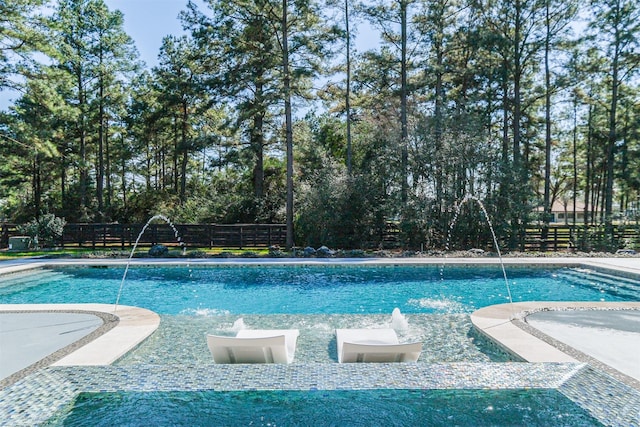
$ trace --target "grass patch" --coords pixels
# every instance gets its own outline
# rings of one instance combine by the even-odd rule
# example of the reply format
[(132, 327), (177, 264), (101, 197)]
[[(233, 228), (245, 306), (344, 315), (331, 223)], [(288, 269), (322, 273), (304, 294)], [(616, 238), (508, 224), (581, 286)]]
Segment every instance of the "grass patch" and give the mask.
[[(38, 257), (39, 258), (128, 258), (131, 254), (132, 247), (123, 249), (119, 248), (95, 250), (87, 248), (74, 248), (54, 249), (32, 250), (26, 251), (0, 250), (0, 261), (5, 260), (9, 260)], [(215, 249), (201, 248), (187, 249), (185, 255), (180, 248), (169, 247), (167, 258), (216, 258), (239, 257), (247, 258), (256, 257), (264, 257), (269, 256), (269, 250), (266, 248), (249, 248), (245, 249), (229, 248), (213, 248)], [(133, 256), (136, 258), (144, 258), (149, 257), (148, 253), (149, 247), (137, 247)]]

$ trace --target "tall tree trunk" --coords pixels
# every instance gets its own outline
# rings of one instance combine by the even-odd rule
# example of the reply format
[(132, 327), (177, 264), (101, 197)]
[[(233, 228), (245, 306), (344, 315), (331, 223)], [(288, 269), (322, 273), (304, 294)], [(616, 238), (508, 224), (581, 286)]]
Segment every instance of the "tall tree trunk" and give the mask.
[(66, 164), (66, 147), (63, 146), (60, 161), (60, 180), (61, 200), (61, 204), (62, 204), (61, 208), (67, 207), (67, 200), (66, 177), (66, 169), (67, 171)]
[[(444, 96), (443, 79), (444, 55), (443, 36), (444, 30), (442, 22), (442, 16), (437, 20), (438, 24), (437, 33), (434, 38), (434, 44), (433, 49), (436, 55), (435, 74), (436, 79), (435, 84), (434, 127), (435, 146), (434, 147), (436, 155), (440, 154), (443, 146), (443, 110)], [(443, 162), (441, 167), (436, 168), (436, 200), (438, 204), (438, 215), (443, 211), (443, 173), (444, 165), (448, 162)], [(446, 226), (446, 224), (441, 225)]]
[(179, 195), (180, 203), (183, 204), (186, 202), (186, 190), (188, 155), (188, 117), (189, 119), (188, 103), (184, 100), (182, 103), (181, 144), (182, 157), (180, 167), (180, 186)]
[[(126, 162), (124, 154), (121, 160), (121, 183), (122, 195), (123, 211), (126, 212), (127, 210), (127, 196), (126, 173)], [(124, 136), (125, 135), (121, 134), (121, 145), (124, 149)]]
[(513, 135), (513, 163), (515, 172), (520, 176), (522, 166), (521, 161), (521, 146), (520, 148), (521, 136), (520, 126), (521, 118), (521, 76), (522, 72), (521, 67), (521, 51), (520, 47), (521, 37), (521, 22), (520, 18), (521, 12), (521, 4), (520, 0), (516, 0), (516, 13), (515, 26), (514, 30), (515, 32), (513, 44), (513, 65), (514, 69), (513, 82)]
[(293, 223), (294, 211), (293, 204), (294, 200), (293, 177), (293, 127), (292, 122), (290, 76), (289, 71), (288, 31), (288, 0), (282, 0), (282, 40), (283, 62), (283, 81), (285, 112), (286, 155), (286, 185), (287, 189), (286, 202), (286, 244), (287, 250), (291, 250), (294, 245), (294, 230)]
[(261, 199), (264, 198), (264, 181), (265, 177), (264, 170), (264, 152), (263, 123), (263, 116), (257, 113), (254, 117), (254, 128), (252, 131), (252, 143), (254, 152), (256, 156), (255, 164), (253, 173), (254, 189), (254, 194), (257, 199)]
[(34, 214), (36, 218), (39, 218), (41, 213), (42, 185), (41, 184), (41, 167), (39, 157), (37, 150), (34, 153), (33, 165), (32, 188), (33, 192), (34, 208)]
[(617, 112), (619, 81), (619, 52), (620, 40), (617, 39), (618, 35), (616, 32), (616, 36), (612, 66), (611, 99), (609, 114), (609, 127), (606, 156), (606, 175), (605, 198), (604, 209), (605, 231), (612, 246), (614, 238), (613, 224), (613, 197), (614, 169), (617, 133), (616, 131), (617, 121)]
[(511, 223), (511, 232), (509, 238), (509, 248), (515, 248), (517, 244), (517, 234), (514, 227), (517, 221), (515, 210), (516, 202), (514, 199), (515, 185), (513, 166), (513, 161), (510, 161), (509, 154), (510, 150), (509, 125), (509, 117), (512, 109), (509, 99), (509, 88), (508, 65), (506, 58), (505, 58), (502, 65), (503, 69), (502, 84), (502, 139), (501, 162), (501, 170), (502, 176), (500, 190), (500, 203), (505, 209), (505, 219), (510, 217)]
[(545, 76), (545, 172), (544, 181), (543, 222), (542, 237), (543, 245), (542, 249), (546, 251), (546, 244), (549, 228), (549, 222), (551, 214), (551, 206), (550, 202), (551, 192), (550, 186), (551, 176), (551, 75), (549, 62), (550, 46), (550, 0), (546, 0), (545, 4), (546, 25), (545, 44), (544, 62)]
[(99, 77), (99, 100), (98, 129), (98, 162), (96, 174), (96, 194), (98, 205), (98, 218), (100, 222), (104, 221), (104, 203), (103, 199), (104, 185), (104, 119), (105, 115), (104, 100), (104, 80), (102, 72)]
[(573, 224), (576, 225), (577, 221), (577, 200), (578, 172), (578, 166), (577, 151), (578, 153), (577, 142), (578, 126), (577, 122), (578, 108), (578, 97), (574, 90), (573, 105), (573, 130), (572, 153), (573, 182), (572, 185), (573, 213), (573, 217), (574, 219)]
[(407, 0), (400, 0), (401, 28), (401, 103), (400, 107), (401, 111), (401, 171), (402, 175), (401, 190), (401, 200), (403, 204), (407, 202), (408, 198), (408, 135), (407, 112), (407, 100), (408, 96), (407, 83)]
[(108, 117), (105, 116), (104, 132), (105, 150), (105, 184), (106, 188), (105, 195), (105, 209), (107, 217), (111, 220), (111, 210), (112, 194), (111, 171), (111, 157), (109, 139), (109, 122)]
[(253, 174), (254, 194), (256, 198), (261, 199), (264, 197), (264, 120), (265, 113), (263, 107), (263, 86), (261, 82), (263, 71), (258, 70), (256, 74), (256, 84), (254, 100), (254, 105), (255, 111), (253, 117), (253, 125), (250, 136), (250, 142), (256, 157)]
[(80, 115), (78, 124), (79, 138), (80, 169), (79, 186), (80, 209), (81, 221), (88, 220), (85, 218), (87, 203), (88, 171), (87, 166), (86, 131), (86, 115), (85, 111), (86, 107), (86, 100), (84, 91), (82, 74), (80, 72), (75, 76), (77, 77), (78, 97), (78, 106), (80, 110)]
[(173, 117), (173, 153), (172, 157), (173, 167), (173, 188), (174, 194), (180, 194), (179, 175), (179, 165), (180, 143), (180, 132), (178, 123), (178, 118), (175, 114)]
[(147, 191), (151, 191), (152, 187), (152, 168), (151, 168), (153, 157), (152, 159), (153, 154), (153, 150), (151, 146), (152, 142), (155, 140), (155, 133), (151, 131), (151, 133), (146, 140), (145, 149), (145, 159), (146, 167), (143, 172), (145, 177), (146, 189)]
[(630, 197), (629, 190), (629, 184), (632, 178), (629, 166), (630, 160), (629, 146), (628, 141), (630, 138), (630, 127), (634, 120), (629, 117), (630, 112), (630, 108), (623, 109), (624, 114), (621, 132), (620, 131), (621, 145), (619, 150), (620, 152), (620, 160), (619, 174), (623, 187), (620, 192), (619, 199), (619, 212), (627, 212)]
[(588, 124), (588, 128), (586, 146), (586, 160), (585, 183), (585, 191), (584, 189), (585, 196), (584, 217), (585, 227), (592, 223), (593, 218), (590, 214), (590, 203), (592, 180), (592, 172), (593, 168), (592, 157), (593, 121), (593, 106), (589, 105), (587, 122)]
[(347, 145), (347, 167), (348, 175), (352, 176), (352, 146), (351, 123), (351, 106), (350, 102), (351, 94), (351, 36), (349, 24), (349, 0), (345, 0), (344, 4), (345, 10), (346, 45), (346, 91), (345, 98)]
[(513, 188), (515, 189), (513, 196), (516, 201), (516, 207), (512, 221), (513, 232), (517, 237), (517, 241), (519, 245), (523, 245), (524, 219), (522, 213), (527, 200), (528, 179), (525, 162), (522, 157), (521, 146), (521, 121), (522, 117), (521, 84), (523, 70), (522, 69), (523, 54), (521, 45), (522, 39), (522, 5), (521, 0), (515, 0), (515, 7), (516, 15), (514, 24), (513, 59), (514, 74), (513, 79), (513, 159), (514, 181), (519, 184)]

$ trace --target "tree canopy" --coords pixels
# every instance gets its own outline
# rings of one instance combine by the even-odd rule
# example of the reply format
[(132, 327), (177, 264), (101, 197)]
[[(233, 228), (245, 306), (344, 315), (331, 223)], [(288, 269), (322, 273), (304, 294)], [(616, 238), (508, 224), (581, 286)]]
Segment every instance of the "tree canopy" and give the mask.
[[(564, 204), (568, 223), (583, 217), (585, 226), (602, 225), (609, 237), (598, 243), (611, 250), (618, 246), (612, 225), (640, 217), (640, 5), (634, 0), (595, 0), (588, 2), (545, 0), (410, 0), (345, 2), (334, 0), (208, 0), (200, 7), (190, 2), (180, 16), (186, 34), (165, 36), (155, 68), (142, 65), (133, 41), (124, 30), (122, 13), (108, 9), (103, 0), (16, 0), (0, 3), (0, 88), (18, 88), (20, 96), (0, 117), (0, 214), (3, 221), (25, 223), (49, 213), (65, 218), (67, 222), (142, 222), (159, 212), (178, 222), (285, 223), (291, 226), (288, 244), (356, 248), (381, 246), (388, 226), (398, 227), (403, 247), (443, 247), (458, 203), (469, 195), (483, 202), (501, 239), (513, 249), (522, 247), (527, 226), (536, 223), (548, 226), (552, 205)], [(490, 241), (481, 211), (471, 204), (465, 206), (453, 234), (459, 248)], [(375, 35), (381, 42), (376, 48), (359, 50), (358, 38)]]

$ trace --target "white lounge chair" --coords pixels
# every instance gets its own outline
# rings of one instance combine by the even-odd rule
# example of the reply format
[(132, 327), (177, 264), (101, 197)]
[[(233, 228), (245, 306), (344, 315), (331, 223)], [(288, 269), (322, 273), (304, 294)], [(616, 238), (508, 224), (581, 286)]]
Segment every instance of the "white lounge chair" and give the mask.
[(339, 363), (372, 362), (382, 363), (389, 362), (416, 362), (419, 357), (422, 350), (422, 343), (418, 343), (400, 344), (394, 329), (336, 329), (336, 333), (338, 354), (338, 359)]
[(289, 363), (293, 362), (298, 334), (299, 330), (259, 330), (243, 329), (238, 332), (236, 337), (220, 336), (207, 334), (207, 344), (212, 355), (215, 363)]

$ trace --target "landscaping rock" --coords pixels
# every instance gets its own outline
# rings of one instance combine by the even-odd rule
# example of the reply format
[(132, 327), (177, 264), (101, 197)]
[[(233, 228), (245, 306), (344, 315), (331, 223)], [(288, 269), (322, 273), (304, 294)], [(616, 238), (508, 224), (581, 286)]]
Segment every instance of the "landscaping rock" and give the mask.
[(620, 249), (616, 251), (617, 256), (618, 255), (636, 255), (637, 253), (635, 250), (631, 249)]
[(472, 248), (467, 251), (472, 254), (481, 255), (485, 253), (486, 252), (482, 249), (476, 248)]
[(303, 253), (305, 257), (310, 257), (315, 255), (316, 254), (316, 250), (312, 247), (308, 246), (304, 248)]
[(270, 245), (268, 249), (270, 257), (271, 256), (278, 257), (283, 255), (283, 253), (279, 245), (272, 245), (271, 247)]
[(149, 256), (156, 257), (160, 257), (165, 256), (167, 255), (169, 251), (167, 247), (163, 245), (155, 245), (150, 248), (148, 252)]
[(316, 250), (316, 256), (321, 257), (330, 257), (335, 255), (335, 251), (332, 250), (325, 246), (322, 246)]

